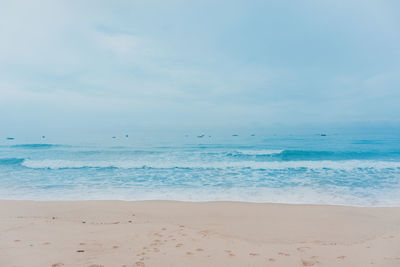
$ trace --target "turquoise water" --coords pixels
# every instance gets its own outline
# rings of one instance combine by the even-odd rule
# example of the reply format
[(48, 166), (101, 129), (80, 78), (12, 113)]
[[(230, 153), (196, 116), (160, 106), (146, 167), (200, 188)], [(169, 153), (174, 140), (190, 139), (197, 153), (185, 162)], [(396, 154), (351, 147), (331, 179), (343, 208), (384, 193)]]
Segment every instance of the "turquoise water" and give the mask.
[(79, 141), (69, 142), (49, 139), (39, 139), (28, 142), (18, 140), (3, 140), (0, 144), (0, 199), (66, 200), (91, 199), (110, 199), (133, 200), (162, 199), (198, 201), (229, 200), (259, 202), (329, 204), (372, 206), (400, 206), (400, 135), (373, 135), (366, 136), (333, 134), (325, 136), (312, 134), (302, 135), (252, 136), (248, 135), (230, 136), (178, 137), (171, 141), (148, 140), (144, 141), (130, 137), (121, 136), (109, 137), (89, 142)]

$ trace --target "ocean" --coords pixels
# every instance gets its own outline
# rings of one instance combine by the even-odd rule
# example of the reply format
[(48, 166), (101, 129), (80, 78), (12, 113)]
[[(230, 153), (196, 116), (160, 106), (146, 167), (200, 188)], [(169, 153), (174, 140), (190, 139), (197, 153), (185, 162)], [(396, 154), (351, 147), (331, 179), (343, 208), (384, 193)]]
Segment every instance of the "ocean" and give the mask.
[(0, 199), (55, 200), (81, 200), (104, 199), (133, 200), (232, 201), (367, 206), (400, 206), (400, 135), (372, 135), (328, 134), (324, 137), (320, 134), (296, 135), (259, 135), (241, 134), (237, 136), (227, 135), (216, 136), (202, 135), (177, 136), (173, 141), (148, 140), (144, 141), (123, 135), (114, 137), (108, 136), (94, 140), (68, 142), (56, 141), (51, 138), (38, 138), (29, 142), (18, 139), (12, 140), (3, 139), (0, 143)]

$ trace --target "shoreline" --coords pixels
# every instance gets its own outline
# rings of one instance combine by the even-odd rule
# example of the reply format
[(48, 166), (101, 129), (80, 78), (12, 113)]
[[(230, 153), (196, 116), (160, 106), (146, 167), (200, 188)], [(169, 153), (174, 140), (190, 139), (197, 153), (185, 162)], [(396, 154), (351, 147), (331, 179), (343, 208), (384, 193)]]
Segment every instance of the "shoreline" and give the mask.
[(30, 202), (45, 203), (49, 202), (58, 203), (64, 203), (87, 202), (109, 202), (107, 201), (116, 202), (141, 203), (142, 202), (166, 202), (189, 203), (202, 203), (206, 204), (219, 203), (239, 203), (246, 204), (277, 205), (300, 206), (313, 206), (336, 207), (365, 208), (400, 208), (400, 204), (392, 205), (373, 205), (351, 204), (347, 204), (335, 203), (331, 204), (327, 203), (313, 203), (291, 202), (278, 202), (256, 201), (230, 200), (197, 200), (175, 199), (122, 199), (68, 199), (26, 199), (6, 198), (4, 199), (0, 198), (0, 202), (8, 202), (6, 201), (15, 202)]
[(166, 201), (162, 200), (132, 201), (108, 200), (35, 201), (23, 200), (0, 200), (0, 266), (7, 266), (267, 266), (400, 266), (400, 207), (362, 207), (331, 205), (301, 204), (284, 204), (224, 201), (200, 202)]

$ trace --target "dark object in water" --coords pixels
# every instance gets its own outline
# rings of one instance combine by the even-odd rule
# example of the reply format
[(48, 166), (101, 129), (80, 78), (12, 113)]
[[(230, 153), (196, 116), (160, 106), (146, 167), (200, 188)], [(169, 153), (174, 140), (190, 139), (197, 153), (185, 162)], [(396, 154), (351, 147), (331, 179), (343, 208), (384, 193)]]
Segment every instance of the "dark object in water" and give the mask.
[(255, 136), (255, 134), (251, 134), (251, 136)]
[(196, 137), (200, 138), (203, 138), (205, 135), (206, 134), (202, 134)]
[(117, 136), (112, 136), (113, 139), (117, 138), (115, 137)]
[(128, 138), (129, 136), (130, 135), (126, 134), (125, 137)]
[(236, 137), (238, 136), (238, 134), (234, 134), (231, 136)]
[(14, 140), (16, 138), (10, 137), (5, 138), (8, 140)]
[(46, 137), (47, 136), (42, 136), (42, 139), (45, 139)]
[(319, 136), (326, 136), (326, 134), (322, 134)]

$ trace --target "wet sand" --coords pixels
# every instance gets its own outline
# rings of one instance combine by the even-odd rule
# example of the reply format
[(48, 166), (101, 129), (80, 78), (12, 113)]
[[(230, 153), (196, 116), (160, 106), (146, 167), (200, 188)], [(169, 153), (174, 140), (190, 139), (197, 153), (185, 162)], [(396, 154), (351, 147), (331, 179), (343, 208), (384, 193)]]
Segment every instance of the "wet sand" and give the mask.
[(332, 206), (267, 204), (232, 202), (220, 202), (198, 203), (166, 201), (152, 201), (134, 202), (112, 201), (44, 202), (1, 200), (0, 205), (0, 266), (155, 266), (352, 266), (400, 266), (400, 208), (369, 208)]

